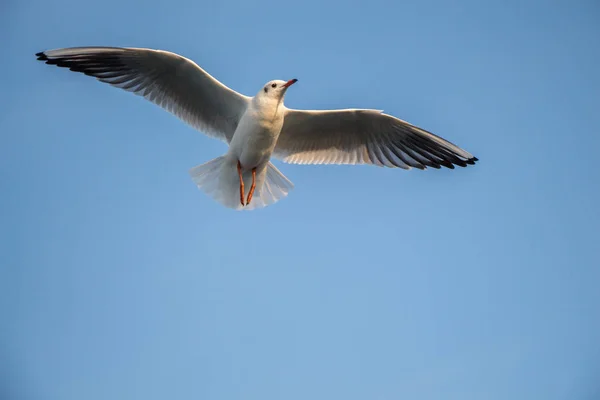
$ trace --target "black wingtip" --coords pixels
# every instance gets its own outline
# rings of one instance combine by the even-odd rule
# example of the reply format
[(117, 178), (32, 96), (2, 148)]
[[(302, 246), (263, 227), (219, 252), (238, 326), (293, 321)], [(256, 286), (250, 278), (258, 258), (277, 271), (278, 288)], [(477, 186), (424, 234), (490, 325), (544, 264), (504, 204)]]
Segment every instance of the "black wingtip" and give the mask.
[(43, 61), (47, 61), (48, 59), (44, 52), (39, 52), (35, 54), (37, 58), (37, 60)]
[(475, 165), (477, 161), (479, 161), (477, 157), (473, 157), (469, 159), (468, 159), (464, 162), (467, 164), (463, 166), (471, 165)]

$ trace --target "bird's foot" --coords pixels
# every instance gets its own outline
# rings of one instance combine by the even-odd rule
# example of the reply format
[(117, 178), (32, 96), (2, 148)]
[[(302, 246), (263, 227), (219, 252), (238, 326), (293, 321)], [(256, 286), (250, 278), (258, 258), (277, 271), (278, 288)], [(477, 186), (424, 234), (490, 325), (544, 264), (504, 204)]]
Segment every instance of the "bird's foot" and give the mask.
[(242, 206), (245, 206), (246, 205), (244, 201), (244, 185), (242, 173), (242, 167), (240, 162), (238, 159), (237, 165), (237, 169), (239, 177), (240, 187), (240, 202)]
[(256, 184), (255, 180), (256, 178), (256, 168), (253, 168), (252, 171), (252, 184), (246, 201), (246, 205), (250, 204), (250, 203), (252, 199)]

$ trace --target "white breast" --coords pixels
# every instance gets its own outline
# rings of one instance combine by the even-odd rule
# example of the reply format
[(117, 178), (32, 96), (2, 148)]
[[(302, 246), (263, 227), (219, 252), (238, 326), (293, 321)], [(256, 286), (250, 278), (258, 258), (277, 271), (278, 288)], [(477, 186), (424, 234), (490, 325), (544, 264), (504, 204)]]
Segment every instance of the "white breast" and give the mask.
[(237, 158), (245, 169), (255, 168), (267, 163), (270, 158), (283, 125), (283, 113), (281, 108), (278, 103), (272, 102), (263, 102), (253, 101), (247, 109), (240, 121), (231, 142), (228, 154)]

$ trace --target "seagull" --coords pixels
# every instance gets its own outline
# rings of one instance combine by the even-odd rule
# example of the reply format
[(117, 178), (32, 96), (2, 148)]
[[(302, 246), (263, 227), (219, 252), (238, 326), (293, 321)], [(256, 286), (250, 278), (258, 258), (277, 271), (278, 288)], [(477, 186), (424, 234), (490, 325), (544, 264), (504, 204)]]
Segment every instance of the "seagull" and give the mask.
[(224, 85), (191, 60), (172, 52), (143, 48), (105, 47), (71, 47), (44, 51), (36, 54), (38, 60), (97, 78), (100, 81), (144, 97), (203, 133), (226, 142), (229, 146), (227, 153), (188, 171), (197, 187), (226, 207), (238, 210), (250, 210), (270, 205), (287, 196), (294, 185), (270, 162), (271, 156), (291, 164), (364, 164), (403, 169), (422, 169), (473, 165), (479, 159), (452, 143), (423, 129), (378, 110), (370, 109), (306, 110), (289, 109), (282, 103), (288, 90), (298, 79), (268, 81), (253, 97), (245, 96)]

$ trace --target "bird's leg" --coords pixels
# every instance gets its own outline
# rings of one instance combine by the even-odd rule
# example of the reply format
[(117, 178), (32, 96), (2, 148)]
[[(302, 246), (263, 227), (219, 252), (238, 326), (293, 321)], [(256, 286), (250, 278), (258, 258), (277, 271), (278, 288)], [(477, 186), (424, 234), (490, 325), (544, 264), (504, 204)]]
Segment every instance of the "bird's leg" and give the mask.
[(250, 204), (250, 203), (252, 199), (256, 184), (255, 180), (256, 178), (256, 167), (252, 169), (252, 183), (248, 196), (246, 203), (246, 205)]
[(238, 159), (237, 165), (237, 169), (239, 177), (240, 185), (240, 201), (242, 206), (245, 206), (244, 199), (244, 183), (242, 173), (242, 167), (240, 162)]

